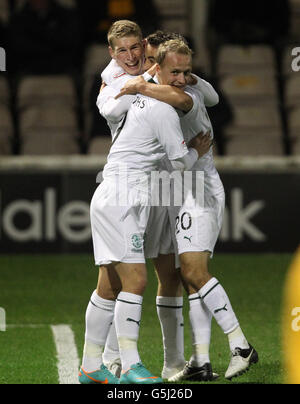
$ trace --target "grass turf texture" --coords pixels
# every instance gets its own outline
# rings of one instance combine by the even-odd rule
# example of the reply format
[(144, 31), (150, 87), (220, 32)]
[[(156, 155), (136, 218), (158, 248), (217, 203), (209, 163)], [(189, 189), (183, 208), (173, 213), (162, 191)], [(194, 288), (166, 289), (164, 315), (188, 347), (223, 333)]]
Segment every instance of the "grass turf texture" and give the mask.
[[(81, 358), (84, 339), (84, 319), (86, 307), (97, 280), (97, 270), (93, 264), (92, 257), (88, 255), (50, 255), (28, 256), (0, 256), (0, 304), (6, 311), (7, 331), (0, 333), (0, 384), (58, 384), (55, 347), (50, 327), (51, 324), (69, 324), (73, 329), (79, 356)], [(248, 255), (219, 255), (215, 256), (210, 265), (210, 271), (222, 284), (227, 292), (245, 334), (259, 353), (260, 361), (249, 372), (230, 382), (226, 381), (224, 377), (230, 358), (227, 338), (213, 320), (212, 339), (210, 354), (213, 368), (221, 377), (213, 384), (224, 383), (252, 383), (275, 384), (283, 383), (284, 372), (281, 363), (281, 352), (280, 331), (282, 291), (286, 273), (292, 257), (288, 254)], [(156, 313), (155, 302), (157, 281), (150, 262), (148, 263), (149, 271), (148, 287), (144, 298), (139, 347), (141, 357), (146, 367), (155, 374), (160, 375), (163, 362), (163, 354), (160, 328)], [(188, 315), (188, 304), (185, 296), (184, 308), (185, 322), (185, 351), (187, 360), (191, 353), (191, 344)], [(12, 328), (11, 324), (23, 325), (38, 324), (43, 326), (36, 328), (22, 327)]]

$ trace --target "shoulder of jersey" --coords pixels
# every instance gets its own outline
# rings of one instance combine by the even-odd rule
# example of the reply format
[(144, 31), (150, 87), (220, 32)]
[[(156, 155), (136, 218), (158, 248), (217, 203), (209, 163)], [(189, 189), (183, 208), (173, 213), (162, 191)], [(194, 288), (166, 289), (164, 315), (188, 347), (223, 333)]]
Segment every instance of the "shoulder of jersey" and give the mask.
[(202, 94), (201, 90), (197, 87), (193, 85), (188, 85), (185, 87), (185, 91), (187, 92), (196, 93), (200, 93), (202, 96)]
[(186, 93), (200, 97), (201, 100), (205, 99), (204, 98), (204, 97), (200, 89), (195, 86), (187, 85), (185, 89), (185, 91)]
[(104, 70), (101, 75), (103, 81), (104, 81), (109, 85), (114, 81), (121, 77), (125, 76), (127, 74), (113, 59), (109, 64)]

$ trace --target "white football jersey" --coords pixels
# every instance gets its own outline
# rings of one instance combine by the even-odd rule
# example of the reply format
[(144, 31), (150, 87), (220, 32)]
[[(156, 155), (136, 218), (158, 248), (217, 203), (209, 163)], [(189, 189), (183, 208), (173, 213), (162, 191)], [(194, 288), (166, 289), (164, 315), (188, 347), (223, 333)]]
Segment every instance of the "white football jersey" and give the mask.
[[(187, 113), (177, 110), (180, 120), (181, 127), (186, 144), (188, 144), (192, 138), (201, 132), (206, 133), (210, 131), (212, 140), (213, 138), (213, 129), (204, 102), (204, 97), (200, 89), (197, 85), (187, 86), (184, 91), (193, 99), (193, 108)], [(215, 172), (212, 147), (207, 154), (197, 160), (191, 170), (203, 170), (207, 172)], [(164, 162), (164, 167), (172, 167), (165, 160)], [(157, 78), (155, 75), (154, 80), (157, 84), (159, 83)], [(199, 81), (201, 79), (196, 76)]]
[[(134, 76), (130, 75), (121, 68), (113, 58), (111, 61), (101, 74), (102, 82), (103, 82), (119, 91), (127, 81), (136, 77), (137, 76)], [(146, 71), (143, 75), (143, 76), (145, 80), (150, 80), (148, 79), (152, 78)]]
[(123, 82), (123, 84), (128, 80), (135, 77), (130, 75), (123, 70), (117, 63), (113, 58), (111, 61), (103, 71), (101, 74), (102, 82), (118, 90), (120, 90)]
[(157, 169), (160, 161), (166, 154), (169, 160), (181, 159), (188, 153), (188, 149), (184, 140), (180, 125), (180, 121), (175, 109), (167, 104), (145, 96), (137, 95), (128, 111), (126, 118), (121, 131), (117, 135), (110, 151), (104, 171), (104, 177), (110, 174), (119, 172), (120, 168), (120, 163), (124, 164), (129, 172), (149, 172)]
[[(111, 84), (111, 89), (107, 89), (103, 94), (103, 100), (106, 96), (106, 102), (102, 106), (102, 112), (115, 119), (116, 130), (114, 136), (118, 136), (111, 149), (104, 175), (108, 176), (120, 169), (120, 162), (126, 162), (127, 166), (134, 172), (156, 169), (161, 170), (173, 170), (169, 159), (181, 157), (187, 152), (186, 143), (200, 132), (206, 132), (210, 130), (213, 138), (213, 130), (206, 110), (205, 105), (215, 105), (218, 101), (218, 96), (210, 84), (197, 77), (199, 85), (187, 87), (186, 91), (193, 99), (193, 107), (189, 113), (184, 114), (163, 103), (144, 96), (135, 97), (134, 104), (128, 109), (128, 120), (122, 121), (126, 111), (126, 102), (130, 101), (123, 96), (123, 104), (118, 104), (114, 101), (110, 106), (109, 97), (113, 99), (116, 94), (123, 86), (125, 81), (133, 77), (121, 72), (118, 66), (113, 62), (107, 68), (105, 80)], [(195, 251), (213, 250), (216, 239), (219, 233), (224, 201), (224, 192), (222, 184), (214, 164), (212, 150), (211, 150), (193, 165), (192, 170), (205, 171), (204, 182), (204, 198), (206, 213), (203, 217), (204, 222), (196, 224), (196, 232), (205, 236), (197, 245)], [(160, 231), (155, 234), (157, 223), (150, 220), (150, 238), (158, 249), (153, 249), (148, 257), (155, 257), (160, 249), (161, 240)], [(172, 234), (176, 235), (174, 226), (179, 207), (169, 212), (172, 226)], [(186, 247), (179, 242), (180, 249), (184, 252)], [(186, 141), (182, 143), (182, 131)], [(159, 213), (167, 214), (166, 212), (158, 209)], [(122, 132), (118, 130), (124, 125)]]
[[(120, 128), (122, 125), (124, 117), (135, 98), (135, 95), (125, 95), (116, 100), (114, 98), (120, 91), (127, 81), (136, 77), (128, 74), (118, 65), (113, 58), (111, 61), (101, 74), (102, 80), (107, 86), (99, 93), (97, 100), (97, 104), (100, 114), (105, 118), (110, 129), (113, 141)], [(143, 77), (147, 81), (150, 77), (148, 73), (144, 73)]]
[[(113, 142), (103, 173), (104, 177), (120, 171), (120, 162), (129, 172), (138, 171), (150, 172), (158, 168), (159, 163), (164, 156), (167, 156), (169, 160), (174, 160), (179, 159), (188, 154), (188, 149), (184, 141), (178, 116), (174, 108), (169, 105), (154, 99), (140, 95), (136, 96), (127, 95), (121, 97), (117, 100), (114, 99), (126, 82), (135, 77), (127, 74), (113, 59), (102, 73), (102, 79), (107, 85), (100, 93), (97, 100), (97, 105), (101, 114), (107, 121), (111, 130)], [(149, 73), (144, 73), (143, 77), (146, 80), (150, 78)], [(172, 132), (172, 136), (168, 135)]]
[[(212, 125), (204, 103), (204, 98), (202, 93), (197, 87), (193, 86), (186, 86), (185, 92), (191, 96), (193, 100), (193, 106), (191, 110), (186, 114), (180, 117), (181, 126), (184, 136), (186, 143), (187, 143), (200, 132), (207, 133), (209, 130), (210, 132), (212, 140), (214, 136)], [(216, 171), (214, 164), (213, 153), (212, 148), (194, 164), (192, 170), (203, 170), (207, 173), (212, 173)]]

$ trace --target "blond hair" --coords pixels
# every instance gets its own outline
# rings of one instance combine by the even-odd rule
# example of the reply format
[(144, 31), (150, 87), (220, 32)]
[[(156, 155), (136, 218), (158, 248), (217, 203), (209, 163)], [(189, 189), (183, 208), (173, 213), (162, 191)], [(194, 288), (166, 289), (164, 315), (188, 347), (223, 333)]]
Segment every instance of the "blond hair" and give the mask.
[(159, 65), (162, 65), (164, 61), (167, 54), (167, 53), (172, 52), (177, 54), (181, 54), (186, 55), (192, 57), (193, 53), (193, 52), (186, 43), (181, 39), (173, 39), (160, 44), (157, 51), (156, 60)]
[(109, 46), (113, 49), (114, 49), (114, 45), (113, 41), (120, 38), (132, 36), (139, 38), (141, 42), (143, 38), (141, 28), (135, 22), (128, 20), (120, 20), (113, 23), (108, 32), (107, 37)]

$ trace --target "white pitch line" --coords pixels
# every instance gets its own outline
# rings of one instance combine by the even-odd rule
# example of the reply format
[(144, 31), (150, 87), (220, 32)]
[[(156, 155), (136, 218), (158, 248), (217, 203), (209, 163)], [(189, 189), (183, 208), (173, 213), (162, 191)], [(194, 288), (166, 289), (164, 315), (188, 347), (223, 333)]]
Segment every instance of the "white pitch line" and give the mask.
[(57, 352), (58, 363), (57, 366), (58, 366), (59, 384), (79, 384), (78, 379), (79, 360), (76, 346), (73, 331), (69, 325), (51, 325)]
[(7, 329), (20, 328), (42, 328), (49, 327), (49, 324), (7, 324), (6, 327)]

